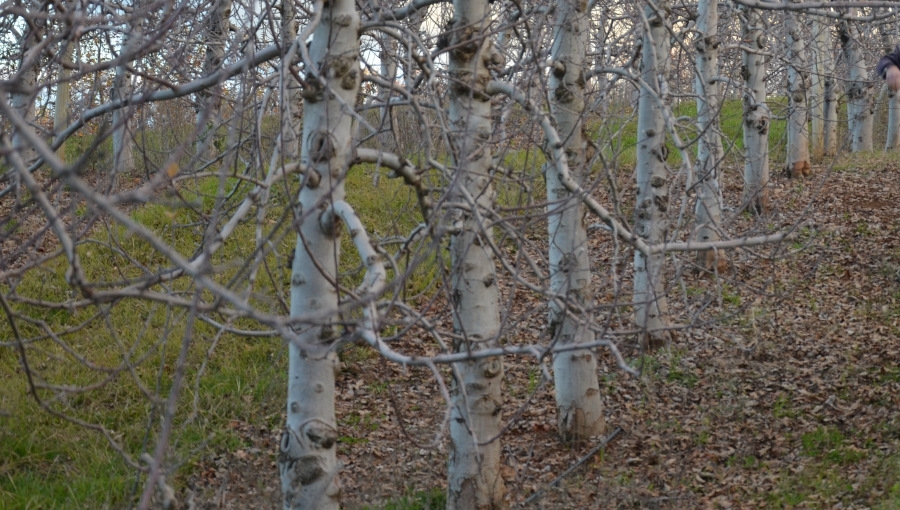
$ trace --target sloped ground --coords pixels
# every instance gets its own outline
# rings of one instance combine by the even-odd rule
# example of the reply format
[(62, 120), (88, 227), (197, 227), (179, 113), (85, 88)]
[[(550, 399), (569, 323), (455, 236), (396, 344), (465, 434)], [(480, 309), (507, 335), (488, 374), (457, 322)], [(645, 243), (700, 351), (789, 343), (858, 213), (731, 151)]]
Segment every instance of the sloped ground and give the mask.
[[(804, 183), (774, 177), (773, 213), (761, 220), (742, 213), (727, 229), (735, 235), (798, 225), (799, 239), (781, 246), (731, 252), (732, 267), (717, 280), (689, 270), (687, 256), (671, 259), (676, 279), (670, 283), (673, 311), (679, 324), (699, 326), (684, 329), (670, 347), (643, 357), (627, 336), (619, 342), (627, 360), (644, 368), (638, 379), (618, 371), (610, 355), (601, 352), (601, 381), (610, 429), (622, 428), (601, 453), (582, 459), (600, 439), (573, 448), (557, 441), (552, 385), (541, 382), (541, 372), (532, 360), (507, 359), (508, 429), (502, 438), (505, 457), (504, 475), (512, 504), (518, 506), (538, 490), (548, 488), (529, 508), (736, 508), (797, 506), (819, 508), (900, 508), (900, 238), (898, 165), (875, 158), (853, 163), (869, 169), (821, 169)], [(395, 506), (390, 508), (439, 508), (446, 475), (446, 440), (439, 435), (444, 412), (441, 395), (425, 371), (388, 364), (360, 347), (344, 353), (345, 368), (339, 380), (341, 482), (346, 508), (381, 507), (388, 501), (418, 501), (421, 506)], [(279, 432), (235, 420), (247, 447), (198, 461), (181, 501), (191, 499), (198, 508), (276, 508), (280, 497), (275, 459)], [(537, 308), (524, 293), (517, 300), (518, 335), (542, 335), (543, 314), (528, 314)], [(598, 234), (595, 247), (600, 263), (610, 260), (608, 239)], [(557, 487), (547, 488), (565, 469), (582, 460), (582, 465)], [(725, 190), (730, 204), (740, 192), (738, 183), (729, 183)], [(624, 254), (618, 268), (624, 270), (631, 255)]]

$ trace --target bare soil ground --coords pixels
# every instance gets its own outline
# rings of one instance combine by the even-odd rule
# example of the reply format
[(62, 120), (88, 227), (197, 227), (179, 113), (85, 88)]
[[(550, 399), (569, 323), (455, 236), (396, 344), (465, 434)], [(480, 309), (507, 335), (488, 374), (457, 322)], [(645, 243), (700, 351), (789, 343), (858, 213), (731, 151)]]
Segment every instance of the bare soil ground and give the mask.
[[(796, 182), (780, 176), (773, 178), (773, 212), (762, 219), (741, 213), (727, 228), (732, 236), (800, 224), (798, 240), (780, 246), (730, 252), (731, 268), (717, 279), (685, 269), (688, 257), (671, 258), (675, 273), (669, 289), (675, 319), (686, 326), (672, 345), (643, 357), (631, 337), (621, 337), (621, 348), (627, 359), (644, 370), (640, 378), (620, 372), (609, 354), (601, 350), (600, 373), (609, 429), (622, 428), (601, 453), (582, 459), (601, 438), (579, 445), (566, 445), (557, 440), (552, 384), (543, 381), (535, 360), (507, 358), (507, 432), (503, 435), (504, 471), (511, 506), (519, 506), (538, 490), (548, 489), (527, 508), (725, 508), (782, 507), (845, 508), (896, 507), (900, 502), (900, 250), (900, 185), (896, 164), (875, 163), (866, 170), (817, 168), (812, 178)], [(428, 372), (392, 365), (360, 348), (344, 352), (344, 369), (339, 380), (338, 415), (342, 437), (339, 448), (344, 505), (348, 508), (381, 508), (388, 501), (419, 492), (439, 492), (445, 487), (447, 443), (439, 434), (445, 405)], [(181, 499), (200, 508), (276, 508), (281, 504), (275, 460), (279, 431), (235, 420), (247, 447), (215, 454), (198, 461)], [(516, 299), (517, 335), (546, 335), (534, 297), (522, 293)], [(608, 235), (599, 232), (593, 237), (599, 274), (613, 259)], [(548, 487), (565, 469), (582, 460), (581, 466), (556, 487)], [(730, 182), (724, 193), (735, 204), (740, 184)], [(630, 255), (623, 255), (617, 269), (627, 272)], [(616, 296), (601, 288), (599, 301)]]

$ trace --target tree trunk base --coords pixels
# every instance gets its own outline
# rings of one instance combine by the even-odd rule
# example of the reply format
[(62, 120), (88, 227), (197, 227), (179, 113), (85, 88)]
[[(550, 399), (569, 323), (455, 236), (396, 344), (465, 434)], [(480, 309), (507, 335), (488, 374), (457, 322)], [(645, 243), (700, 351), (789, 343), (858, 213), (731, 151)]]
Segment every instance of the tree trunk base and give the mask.
[(640, 345), (642, 350), (646, 352), (653, 352), (672, 344), (677, 340), (677, 332), (670, 330), (664, 330), (662, 331), (646, 331), (639, 334)]
[(723, 250), (715, 250), (711, 249), (698, 252), (697, 259), (698, 268), (701, 273), (712, 275), (715, 274), (722, 274), (729, 269), (729, 260)]
[(789, 178), (803, 178), (811, 176), (812, 174), (811, 166), (809, 161), (799, 161), (794, 163), (786, 165), (786, 172)]

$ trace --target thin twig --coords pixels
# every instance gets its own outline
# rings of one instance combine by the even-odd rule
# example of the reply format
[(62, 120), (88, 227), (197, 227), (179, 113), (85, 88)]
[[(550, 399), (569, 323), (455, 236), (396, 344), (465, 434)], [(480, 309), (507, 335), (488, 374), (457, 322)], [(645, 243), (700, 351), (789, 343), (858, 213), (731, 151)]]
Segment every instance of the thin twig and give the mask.
[(543, 493), (551, 487), (557, 486), (562, 480), (576, 470), (589, 459), (604, 447), (622, 431), (621, 427), (617, 427), (611, 434), (604, 439), (590, 451), (548, 485), (535, 493), (523, 502), (522, 506), (526, 505), (540, 497)]

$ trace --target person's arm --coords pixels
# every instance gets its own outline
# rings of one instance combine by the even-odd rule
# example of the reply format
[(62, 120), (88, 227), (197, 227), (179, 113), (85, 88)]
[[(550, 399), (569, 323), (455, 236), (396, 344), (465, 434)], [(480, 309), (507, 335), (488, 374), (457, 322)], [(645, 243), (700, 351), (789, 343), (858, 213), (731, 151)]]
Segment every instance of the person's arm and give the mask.
[(900, 88), (900, 68), (894, 64), (890, 64), (885, 71), (885, 78), (888, 86), (893, 92), (897, 92)]
[(876, 68), (876, 74), (885, 79), (889, 88), (895, 92), (900, 90), (900, 47), (897, 47), (893, 52), (883, 57)]

